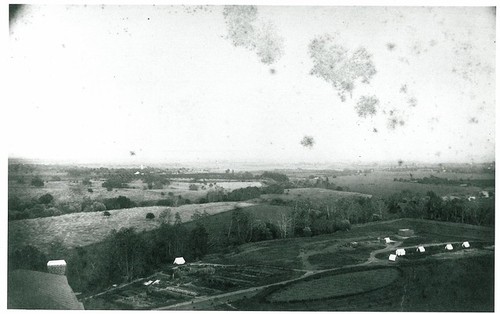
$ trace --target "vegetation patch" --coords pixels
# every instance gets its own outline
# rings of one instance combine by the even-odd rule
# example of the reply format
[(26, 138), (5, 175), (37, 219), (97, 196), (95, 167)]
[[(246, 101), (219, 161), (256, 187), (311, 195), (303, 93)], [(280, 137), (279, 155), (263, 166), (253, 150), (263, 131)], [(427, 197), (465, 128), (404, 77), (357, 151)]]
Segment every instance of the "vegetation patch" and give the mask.
[(384, 287), (392, 283), (400, 276), (400, 272), (395, 268), (383, 268), (327, 276), (298, 282), (286, 287), (271, 294), (267, 299), (271, 302), (297, 302), (310, 301), (340, 297), (364, 293), (370, 291)]

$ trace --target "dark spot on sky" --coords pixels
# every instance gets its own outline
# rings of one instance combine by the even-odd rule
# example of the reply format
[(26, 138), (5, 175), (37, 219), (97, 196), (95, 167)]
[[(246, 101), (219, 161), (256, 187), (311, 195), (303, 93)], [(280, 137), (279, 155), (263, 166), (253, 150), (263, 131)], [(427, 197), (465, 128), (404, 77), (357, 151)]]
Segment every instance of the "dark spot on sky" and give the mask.
[(147, 19), (148, 20), (150, 20), (149, 16)]
[(395, 49), (396, 45), (393, 43), (387, 43), (386, 46), (389, 51), (391, 51)]
[(377, 128), (373, 128), (373, 132), (375, 133), (379, 133), (378, 132)]
[(130, 151), (129, 154), (130, 152), (130, 156), (135, 156), (136, 155), (135, 151)]
[(406, 95), (407, 91), (407, 85), (405, 84), (401, 86), (400, 89), (400, 93), (405, 93)]
[(300, 143), (303, 146), (308, 148), (312, 148), (314, 146), (315, 142), (313, 137), (311, 136), (304, 136)]
[(361, 96), (355, 107), (355, 109), (359, 117), (363, 118), (367, 118), (369, 116), (374, 116), (377, 112), (377, 108), (379, 104), (379, 99), (375, 96)]
[(310, 74), (323, 79), (327, 82), (332, 84), (337, 91), (342, 102), (346, 101), (346, 93), (351, 96), (357, 82), (368, 84), (373, 76), (377, 73), (371, 55), (366, 48), (362, 47), (355, 50), (350, 50), (342, 45), (336, 36), (327, 34), (314, 38), (309, 45), (309, 54), (313, 63), (313, 67)]
[(404, 162), (402, 161), (404, 160), (398, 160), (398, 166), (402, 166)]
[(407, 102), (408, 102), (408, 104), (412, 107), (416, 107), (417, 105), (417, 99), (414, 97), (410, 97)]
[(478, 124), (479, 121), (478, 120), (476, 117), (473, 117), (469, 119), (469, 123), (476, 124)]
[(276, 72), (277, 71), (273, 68), (272, 68), (269, 70), (271, 74), (275, 74)]

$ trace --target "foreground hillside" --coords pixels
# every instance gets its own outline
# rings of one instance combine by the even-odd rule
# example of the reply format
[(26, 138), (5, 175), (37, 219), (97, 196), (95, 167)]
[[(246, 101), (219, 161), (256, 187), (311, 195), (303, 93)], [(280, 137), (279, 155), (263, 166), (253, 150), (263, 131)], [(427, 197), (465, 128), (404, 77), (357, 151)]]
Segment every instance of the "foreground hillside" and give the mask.
[[(446, 223), (414, 219), (398, 219), (355, 226), (349, 231), (340, 231), (326, 235), (264, 241), (237, 246), (227, 251), (208, 255), (197, 261), (187, 259), (187, 265), (171, 267), (164, 266), (147, 276), (135, 281), (106, 289), (102, 292), (84, 299), (85, 307), (89, 309), (138, 309), (193, 310), (329, 311), (333, 310), (350, 311), (493, 311), (494, 271), (494, 229), (454, 223)], [(267, 206), (252, 206), (242, 210), (262, 214), (273, 209)], [(396, 261), (389, 261), (387, 257), (403, 247), (407, 252), (406, 256), (399, 256)], [(401, 236), (400, 228), (411, 228), (415, 234), (408, 236)], [(415, 251), (418, 245), (425, 245), (426, 250), (423, 254)], [(445, 249), (445, 243), (453, 243), (454, 248), (450, 251)], [(471, 247), (465, 248), (460, 245), (464, 241), (469, 241)], [(388, 236), (393, 240), (390, 244), (382, 240)], [(221, 217), (229, 213), (222, 213), (208, 218)]]
[[(158, 217), (168, 207), (154, 206), (152, 207), (140, 207), (108, 211), (112, 215), (105, 217), (102, 212), (84, 212), (51, 217), (20, 220), (9, 222), (9, 251), (25, 245), (31, 245), (45, 251), (54, 243), (59, 243), (68, 248), (83, 246), (101, 242), (114, 230), (133, 227), (138, 231), (148, 231), (158, 228), (163, 220)], [(197, 204), (171, 207), (172, 216), (178, 213), (183, 222), (189, 221), (194, 213), (206, 211), (210, 215), (232, 210), (237, 206), (243, 207), (253, 205), (248, 203), (226, 202), (219, 203)], [(151, 219), (146, 219), (146, 213), (152, 213), (157, 218)]]

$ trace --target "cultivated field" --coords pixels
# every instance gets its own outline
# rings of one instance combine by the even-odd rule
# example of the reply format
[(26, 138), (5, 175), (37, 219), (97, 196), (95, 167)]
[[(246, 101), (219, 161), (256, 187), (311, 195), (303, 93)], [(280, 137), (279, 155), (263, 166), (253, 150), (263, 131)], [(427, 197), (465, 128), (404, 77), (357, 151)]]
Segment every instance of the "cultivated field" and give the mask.
[[(132, 227), (139, 231), (156, 229), (163, 223), (158, 216), (168, 207), (155, 206), (151, 207), (140, 207), (108, 211), (112, 214), (108, 218), (101, 212), (82, 212), (52, 217), (18, 220), (9, 222), (9, 251), (24, 245), (32, 245), (45, 251), (54, 243), (59, 243), (68, 248), (83, 246), (103, 241), (113, 230)], [(210, 215), (234, 209), (236, 204), (241, 207), (251, 206), (247, 203), (225, 202), (220, 203), (198, 204), (170, 207), (173, 215), (178, 212), (183, 222), (189, 221), (193, 213), (206, 211)], [(156, 219), (146, 219), (146, 214), (150, 212), (155, 215)]]
[[(479, 187), (470, 186), (462, 187), (458, 185), (428, 184), (422, 184), (418, 183), (394, 181), (394, 178), (401, 178), (410, 180), (410, 172), (403, 172), (373, 171), (375, 172), (359, 175), (339, 176), (335, 178), (330, 178), (330, 182), (343, 187), (348, 187), (350, 191), (369, 194), (378, 197), (386, 197), (404, 190), (409, 190), (416, 193), (424, 194), (429, 191), (433, 191), (437, 194), (441, 196), (452, 194), (469, 195), (474, 195), (483, 189)], [(494, 179), (494, 175), (488, 174), (473, 174), (441, 173), (437, 174), (432, 172), (418, 171), (411, 172), (415, 179), (433, 175), (444, 178), (455, 179), (463, 178), (464, 180), (469, 178), (478, 179)]]

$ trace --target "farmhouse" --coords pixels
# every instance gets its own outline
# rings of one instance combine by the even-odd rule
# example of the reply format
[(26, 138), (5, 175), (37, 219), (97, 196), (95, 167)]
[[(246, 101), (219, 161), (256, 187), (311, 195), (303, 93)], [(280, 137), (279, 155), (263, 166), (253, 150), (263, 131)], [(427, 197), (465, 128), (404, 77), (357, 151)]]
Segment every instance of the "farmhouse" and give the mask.
[(405, 249), (397, 249), (396, 251), (396, 255), (399, 256), (404, 256), (406, 253)]
[(466, 241), (462, 243), (462, 247), (465, 248), (470, 248), (470, 243), (467, 241)]
[(388, 237), (384, 238), (385, 243), (388, 244), (396, 242), (392, 240)]
[(48, 272), (53, 274), (60, 275), (65, 275), (66, 268), (66, 264), (65, 260), (52, 260), (47, 263), (47, 268)]
[(397, 258), (397, 255), (394, 254), (390, 254), (389, 257), (389, 261), (395, 262)]
[(445, 246), (445, 250), (453, 250), (453, 248), (452, 244), (448, 244)]
[(173, 263), (175, 265), (181, 265), (185, 264), (185, 261), (183, 257), (176, 257)]
[(418, 246), (417, 248), (417, 252), (421, 253), (425, 252), (425, 248), (422, 246)]

